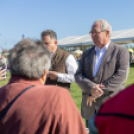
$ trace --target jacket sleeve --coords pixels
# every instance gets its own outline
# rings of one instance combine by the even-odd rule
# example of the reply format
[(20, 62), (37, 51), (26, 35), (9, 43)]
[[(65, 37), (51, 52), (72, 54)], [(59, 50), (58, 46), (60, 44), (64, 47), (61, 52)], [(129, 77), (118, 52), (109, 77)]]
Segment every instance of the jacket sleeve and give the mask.
[(118, 56), (117, 65), (114, 75), (108, 79), (108, 80), (103, 83), (103, 85), (105, 85), (107, 91), (114, 91), (121, 88), (122, 85), (124, 85), (127, 79), (127, 78), (129, 71), (129, 54), (127, 50), (128, 49), (122, 48), (119, 52)]
[(92, 88), (96, 83), (93, 82), (84, 76), (84, 60), (87, 54), (86, 55), (87, 51), (86, 50), (83, 54), (79, 64), (78, 70), (76, 72), (75, 76), (75, 80), (78, 85), (82, 90), (87, 92), (89, 95), (89, 93)]

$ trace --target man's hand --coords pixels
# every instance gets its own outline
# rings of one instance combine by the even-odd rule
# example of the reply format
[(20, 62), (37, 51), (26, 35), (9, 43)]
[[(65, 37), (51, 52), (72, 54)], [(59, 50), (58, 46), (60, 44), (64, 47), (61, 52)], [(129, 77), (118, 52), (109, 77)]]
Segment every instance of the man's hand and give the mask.
[[(3, 77), (1, 76), (6, 75), (6, 69), (2, 70), (0, 70), (0, 80), (2, 80), (6, 78), (7, 77)], [(0, 69), (1, 69), (1, 68), (0, 67)]]
[(49, 71), (47, 75), (49, 77), (50, 77), (51, 80), (57, 80), (58, 78), (58, 72), (53, 71)]
[(100, 84), (96, 84), (90, 91), (90, 93), (92, 96), (97, 98), (104, 94), (103, 90), (100, 88), (104, 88), (105, 86)]
[(96, 102), (96, 97), (90, 96), (88, 96), (87, 99), (87, 106), (88, 104), (91, 108), (93, 102)]

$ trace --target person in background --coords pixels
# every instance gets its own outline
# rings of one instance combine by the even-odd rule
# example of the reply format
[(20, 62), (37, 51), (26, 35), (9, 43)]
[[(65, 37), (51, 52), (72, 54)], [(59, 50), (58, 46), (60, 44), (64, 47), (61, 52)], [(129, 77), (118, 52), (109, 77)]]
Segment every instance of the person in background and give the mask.
[(57, 46), (57, 36), (55, 32), (51, 30), (46, 30), (41, 33), (41, 36), (42, 40), (47, 48), (50, 50), (51, 54), (51, 66), (47, 76), (48, 76), (46, 81), (46, 85), (57, 85), (65, 88), (69, 90), (70, 90), (70, 84), (74, 82), (75, 82), (74, 74), (76, 73), (77, 68), (77, 64), (75, 59), (73, 55), (72, 55), (68, 52), (61, 49)]
[(4, 62), (7, 67), (7, 62), (5, 57), (2, 55), (1, 56), (2, 60), (3, 58), (3, 64)]
[[(0, 70), (6, 70), (7, 68), (6, 58), (1, 54), (0, 57)], [(3, 77), (2, 79), (6, 80), (6, 74), (3, 74), (2, 78)]]
[(87, 50), (84, 52), (80, 61), (79, 67), (75, 75), (75, 78), (76, 82), (83, 91), (82, 95), (82, 99), (81, 110), (82, 117), (86, 119), (87, 128), (88, 126), (88, 122), (92, 115), (93, 116), (98, 111), (100, 107), (103, 103), (105, 101), (119, 92), (124, 89), (124, 85), (126, 81), (128, 75), (129, 67), (129, 55), (128, 50), (124, 47), (123, 46), (114, 44), (110, 39), (110, 35), (112, 28), (108, 21), (102, 19), (100, 20), (96, 20), (93, 24), (89, 33), (95, 45), (91, 48)]
[(43, 42), (39, 41), (35, 42), (29, 39), (23, 39), (9, 51), (8, 59), (9, 63), (9, 67), (11, 75), (11, 78), (8, 84), (0, 89), (0, 134), (87, 134), (86, 130), (83, 123), (81, 116), (74, 102), (71, 97), (70, 93), (65, 89), (61, 87), (57, 86), (49, 85), (44, 85), (50, 65), (50, 53), (48, 49), (44, 45), (43, 47)]
[(129, 63), (131, 66), (132, 60), (132, 55), (129, 51)]
[(76, 61), (78, 65), (79, 65), (81, 57), (81, 55), (78, 55)]

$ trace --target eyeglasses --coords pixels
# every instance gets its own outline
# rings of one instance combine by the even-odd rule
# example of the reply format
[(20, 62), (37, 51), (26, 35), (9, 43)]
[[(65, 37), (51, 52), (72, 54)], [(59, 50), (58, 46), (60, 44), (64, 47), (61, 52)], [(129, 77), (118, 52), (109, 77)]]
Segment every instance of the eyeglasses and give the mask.
[(89, 34), (91, 35), (95, 33), (96, 35), (98, 33), (108, 31), (106, 30), (102, 31), (90, 31)]

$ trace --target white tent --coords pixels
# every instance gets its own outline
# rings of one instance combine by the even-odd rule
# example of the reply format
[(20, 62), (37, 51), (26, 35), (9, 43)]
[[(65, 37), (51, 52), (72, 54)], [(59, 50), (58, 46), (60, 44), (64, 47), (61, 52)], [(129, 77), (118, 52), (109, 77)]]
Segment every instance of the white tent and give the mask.
[[(79, 36), (75, 36), (64, 38), (58, 41), (58, 46), (66, 48), (67, 47), (81, 47), (81, 50), (83, 50), (83, 47), (88, 46), (90, 46), (94, 44), (92, 40), (90, 35), (88, 33), (87, 35)], [(111, 32), (111, 39), (114, 43), (119, 44), (123, 44), (134, 43), (134, 29), (131, 29), (127, 30), (115, 31)]]

